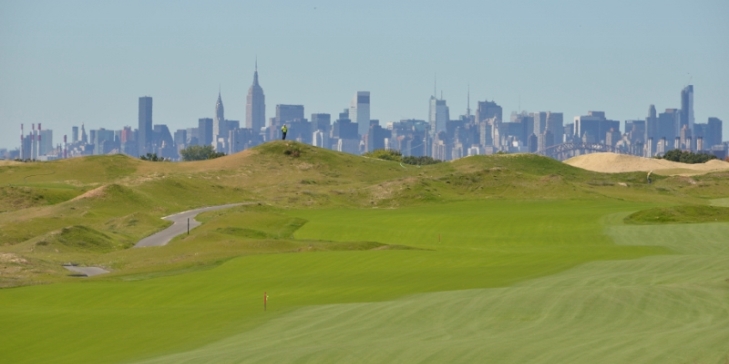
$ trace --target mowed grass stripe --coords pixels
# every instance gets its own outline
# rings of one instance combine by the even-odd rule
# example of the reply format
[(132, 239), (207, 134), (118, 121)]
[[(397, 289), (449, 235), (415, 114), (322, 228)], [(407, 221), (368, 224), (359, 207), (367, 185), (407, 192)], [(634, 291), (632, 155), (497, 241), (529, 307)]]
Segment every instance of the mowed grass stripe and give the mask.
[[(0, 290), (0, 326), (7, 329), (0, 331), (0, 362), (116, 362), (189, 350), (255, 327), (297, 308), (325, 304), (384, 301), (418, 293), (507, 286), (523, 280), (555, 273), (589, 261), (604, 259), (627, 259), (666, 252), (660, 247), (615, 246), (603, 233), (604, 227), (599, 224), (600, 216), (617, 212), (638, 209), (641, 205), (618, 202), (580, 202), (560, 201), (516, 204), (512, 201), (488, 201), (436, 205), (404, 210), (295, 210), (292, 215), (310, 220), (296, 237), (346, 241), (372, 240), (423, 248), (415, 250), (329, 252), (251, 255), (229, 261), (214, 269), (160, 278), (126, 282), (97, 280)], [(262, 293), (270, 292), (269, 312), (262, 312)], [(434, 243), (436, 231), (443, 234), (443, 244)], [(413, 220), (405, 224), (399, 222), (401, 218)], [(434, 220), (452, 219), (438, 224)]]
[(729, 277), (728, 224), (611, 227), (611, 235), (622, 245), (639, 245), (651, 236), (650, 243), (680, 249), (681, 255), (656, 256), (633, 260), (592, 262), (558, 274), (525, 282), (512, 287), (422, 294), (388, 302), (328, 305), (305, 308), (277, 318), (256, 329), (226, 339), (200, 349), (142, 362), (147, 364), (176, 363), (250, 363), (406, 362), (571, 363), (717, 363), (729, 360), (729, 291), (727, 281)]

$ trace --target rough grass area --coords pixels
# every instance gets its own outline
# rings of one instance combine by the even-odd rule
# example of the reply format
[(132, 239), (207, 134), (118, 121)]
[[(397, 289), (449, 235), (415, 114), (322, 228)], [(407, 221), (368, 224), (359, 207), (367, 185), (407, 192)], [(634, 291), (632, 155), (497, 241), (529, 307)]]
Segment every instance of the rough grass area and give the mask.
[(729, 207), (698, 205), (684, 205), (677, 206), (654, 208), (636, 212), (625, 218), (625, 222), (629, 224), (663, 224), (686, 223), (723, 222), (729, 222)]

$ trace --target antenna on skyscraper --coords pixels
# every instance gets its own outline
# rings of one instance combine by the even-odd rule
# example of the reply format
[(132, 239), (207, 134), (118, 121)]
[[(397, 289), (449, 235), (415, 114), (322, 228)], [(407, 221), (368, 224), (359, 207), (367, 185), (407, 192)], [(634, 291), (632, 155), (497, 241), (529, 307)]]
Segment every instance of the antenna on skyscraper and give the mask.
[(437, 73), (435, 73), (434, 76), (434, 90), (433, 97), (436, 98), (437, 96)]
[(470, 119), (471, 114), (470, 103), (470, 83), (468, 84), (467, 95), (467, 115)]

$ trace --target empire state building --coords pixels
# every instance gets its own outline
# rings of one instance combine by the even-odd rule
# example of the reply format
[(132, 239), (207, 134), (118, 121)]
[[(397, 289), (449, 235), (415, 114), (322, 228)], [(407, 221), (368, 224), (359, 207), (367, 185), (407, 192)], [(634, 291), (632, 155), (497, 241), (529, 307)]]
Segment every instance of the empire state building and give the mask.
[(246, 128), (253, 129), (254, 134), (257, 135), (265, 125), (265, 96), (263, 90), (259, 84), (257, 68), (257, 61), (256, 64), (253, 83), (249, 89), (247, 97)]

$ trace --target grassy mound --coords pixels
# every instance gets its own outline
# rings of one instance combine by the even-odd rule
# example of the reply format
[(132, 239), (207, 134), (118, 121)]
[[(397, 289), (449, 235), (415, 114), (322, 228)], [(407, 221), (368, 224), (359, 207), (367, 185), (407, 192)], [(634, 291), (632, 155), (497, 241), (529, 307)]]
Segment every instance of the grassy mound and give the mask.
[(636, 212), (623, 219), (627, 224), (663, 224), (686, 223), (721, 222), (729, 222), (729, 208), (716, 206), (693, 205), (678, 206), (655, 208)]
[(49, 186), (45, 187), (31, 186), (25, 186), (17, 187), (12, 185), (0, 187), (0, 213), (19, 210), (31, 207), (54, 205), (71, 199), (79, 195), (82, 191), (71, 186)]
[(70, 226), (72, 227), (63, 228), (57, 238), (57, 242), (71, 249), (94, 252), (108, 252), (115, 249), (115, 245), (113, 239), (109, 236), (96, 230), (83, 226)]

